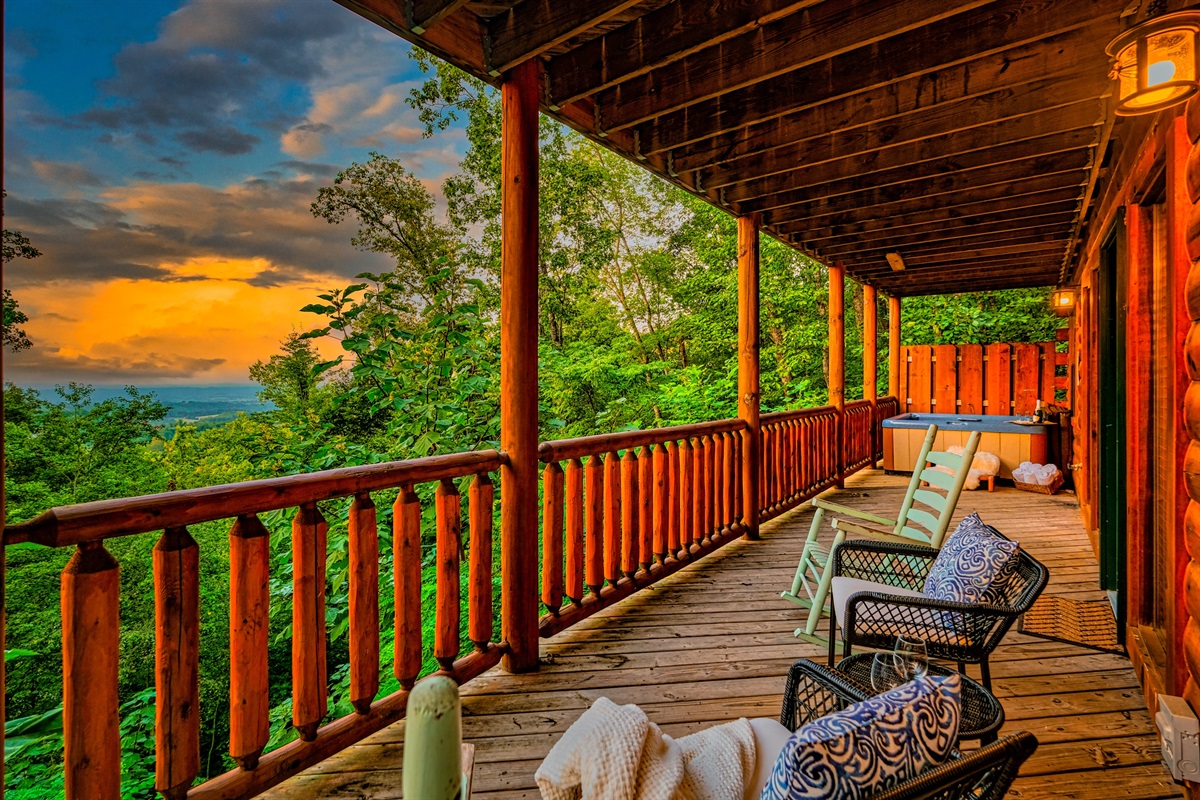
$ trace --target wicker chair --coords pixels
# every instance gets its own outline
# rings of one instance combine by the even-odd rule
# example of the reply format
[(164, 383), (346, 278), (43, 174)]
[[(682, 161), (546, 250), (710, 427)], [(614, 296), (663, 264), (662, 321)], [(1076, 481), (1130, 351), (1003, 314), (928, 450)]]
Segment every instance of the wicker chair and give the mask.
[[(920, 799), (953, 800), (997, 800), (1005, 796), (1021, 764), (1037, 749), (1037, 738), (1029, 732), (1019, 732), (966, 754), (953, 752), (949, 761), (901, 784), (871, 795), (871, 800), (916, 800)], [(807, 722), (846, 707), (871, 694), (839, 673), (807, 660), (794, 662), (788, 674), (780, 722), (790, 730), (795, 730)]]
[[(1044, 589), (1048, 580), (1048, 569), (1022, 549), (1016, 573), (1000, 589), (994, 604), (968, 604), (898, 596), (877, 592), (859, 592), (850, 596), (842, 624), (843, 656), (848, 656), (854, 646), (891, 650), (899, 634), (924, 639), (931, 658), (957, 662), (961, 673), (967, 663), (980, 664), (983, 686), (992, 690), (988, 658), (1019, 616), (1030, 608)], [(833, 574), (920, 591), (938, 550), (920, 545), (895, 544), (856, 540), (843, 542), (833, 553)], [(837, 622), (835, 612), (830, 614), (829, 665), (834, 663)]]

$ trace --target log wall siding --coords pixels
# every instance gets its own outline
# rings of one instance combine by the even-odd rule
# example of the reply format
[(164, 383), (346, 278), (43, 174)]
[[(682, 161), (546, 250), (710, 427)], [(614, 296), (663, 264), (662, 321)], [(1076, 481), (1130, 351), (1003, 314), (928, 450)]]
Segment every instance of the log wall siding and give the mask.
[(1200, 98), (1193, 98), (1187, 105), (1186, 128), (1188, 143), (1185, 171), (1188, 207), (1185, 236), (1186, 256), (1191, 263), (1187, 273), (1185, 295), (1187, 316), (1191, 323), (1183, 353), (1190, 383), (1184, 396), (1183, 409), (1186, 426), (1191, 440), (1186, 452), (1182, 476), (1188, 499), (1184, 527), (1185, 553), (1180, 554), (1184, 567), (1183, 593), (1184, 617), (1183, 651), (1186, 683), (1182, 692), (1194, 709), (1200, 712)]
[[(899, 397), (901, 412), (948, 413), (1003, 415), (1028, 415), (1034, 412), (1038, 399), (1046, 404), (1071, 405), (1070, 391), (1066, 400), (1056, 400), (1056, 391), (1070, 389), (1070, 365), (1068, 353), (1057, 353), (1054, 342), (1038, 343), (1001, 343), (986, 345), (915, 345), (901, 347), (898, 368)], [(1068, 375), (1056, 375), (1060, 366), (1066, 368)]]

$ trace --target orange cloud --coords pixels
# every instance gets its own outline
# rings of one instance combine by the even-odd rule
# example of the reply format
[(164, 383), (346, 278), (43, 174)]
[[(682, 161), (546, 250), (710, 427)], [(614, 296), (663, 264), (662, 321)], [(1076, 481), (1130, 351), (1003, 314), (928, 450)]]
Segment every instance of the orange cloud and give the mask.
[[(208, 383), (232, 383), (248, 381), (248, 366), (277, 352), (280, 340), (289, 332), (314, 328), (320, 318), (298, 311), (321, 291), (344, 283), (344, 279), (330, 274), (327, 280), (262, 287), (244, 282), (270, 266), (261, 260), (193, 259), (170, 269), (183, 280), (167, 281), (121, 279), (100, 283), (24, 287), (18, 299), (31, 320), (25, 327), (34, 344), (33, 350), (7, 356), (6, 372), (15, 372), (23, 383), (74, 380), (101, 382), (147, 382), (182, 379)], [(341, 350), (333, 340), (319, 340), (318, 347), (329, 358)]]

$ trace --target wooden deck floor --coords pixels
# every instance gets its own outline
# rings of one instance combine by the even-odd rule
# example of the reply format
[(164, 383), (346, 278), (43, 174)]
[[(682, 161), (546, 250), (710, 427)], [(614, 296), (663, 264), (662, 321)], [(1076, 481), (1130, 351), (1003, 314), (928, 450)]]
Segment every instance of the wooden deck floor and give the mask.
[[(744, 716), (778, 716), (785, 672), (796, 657), (822, 658), (820, 649), (792, 638), (803, 612), (778, 597), (792, 576), (808, 526), (809, 511), (799, 509), (764, 526), (762, 542), (738, 542), (542, 644), (544, 666), (538, 673), (516, 677), (495, 670), (464, 686), (464, 735), (477, 746), (475, 786), (478, 798), (537, 798), (532, 774), (558, 737), (598, 696), (639, 705), (672, 736)], [(1127, 658), (1012, 632), (993, 657), (993, 682), (1007, 713), (1006, 730), (1032, 730), (1042, 742), (1009, 796), (1022, 798), (1175, 798), (1183, 796), (1159, 762), (1153, 725)], [(1051, 569), (1050, 593), (1097, 600), (1097, 564), (1081, 526), (1073, 495), (1046, 497), (998, 487), (995, 493), (967, 492), (958, 506), (960, 515), (974, 511), (1023, 545)], [(399, 723), (277, 787), (269, 798), (400, 798), (403, 723)], [(851, 479), (837, 501), (890, 514), (899, 507), (906, 481), (870, 470)]]

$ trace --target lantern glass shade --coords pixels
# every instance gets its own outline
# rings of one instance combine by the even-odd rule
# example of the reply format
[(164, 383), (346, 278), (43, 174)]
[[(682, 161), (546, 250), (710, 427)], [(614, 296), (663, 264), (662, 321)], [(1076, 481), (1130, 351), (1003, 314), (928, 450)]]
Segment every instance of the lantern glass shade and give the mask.
[(1126, 32), (1109, 44), (1108, 52), (1113, 58), (1113, 72), (1118, 82), (1118, 103), (1116, 109), (1117, 115), (1132, 115), (1155, 112), (1187, 100), (1199, 90), (1197, 60), (1197, 34), (1200, 29), (1200, 12), (1188, 11), (1154, 18)]
[(1073, 313), (1075, 306), (1075, 300), (1076, 296), (1074, 290), (1068, 289), (1061, 289), (1054, 292), (1052, 296), (1052, 309), (1056, 314), (1067, 315)]

